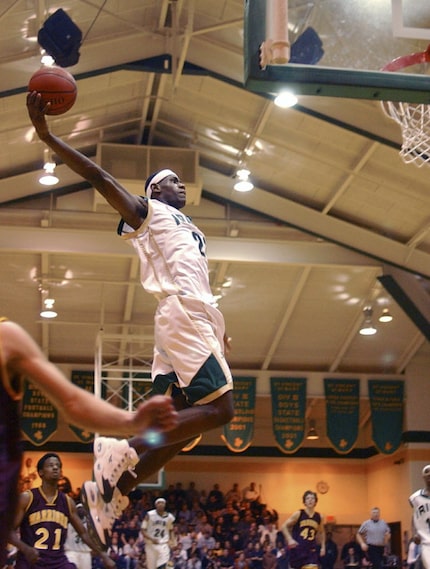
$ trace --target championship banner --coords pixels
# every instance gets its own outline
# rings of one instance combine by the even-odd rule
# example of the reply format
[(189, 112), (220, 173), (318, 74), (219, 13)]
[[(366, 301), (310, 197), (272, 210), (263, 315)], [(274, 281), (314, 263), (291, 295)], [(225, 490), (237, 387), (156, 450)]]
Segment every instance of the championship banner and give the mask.
[(21, 429), (25, 437), (36, 446), (40, 446), (47, 442), (57, 429), (57, 411), (54, 406), (37, 387), (25, 380), (23, 388), (24, 392), (22, 403), (22, 414)]
[(324, 381), (326, 404), (326, 423), (327, 435), (329, 440), (337, 452), (344, 454), (349, 453), (357, 441), (359, 426), (359, 380), (355, 379), (339, 379), (325, 378)]
[(305, 430), (306, 390), (307, 382), (306, 378), (285, 378), (271, 377), (271, 384), (272, 412), (272, 420), (273, 430), (277, 444), (281, 451), (288, 454), (293, 453), (297, 450), (304, 440)]
[(372, 438), (378, 450), (384, 454), (392, 454), (400, 447), (403, 429), (403, 412), (404, 390), (404, 381), (400, 380), (392, 380), (388, 381), (376, 380), (368, 380), (369, 401), (370, 401), (372, 424)]
[(254, 433), (255, 406), (256, 392), (256, 377), (234, 377), (234, 388), (233, 392), (235, 413), (233, 418), (228, 424), (223, 427), (222, 439), (230, 450), (237, 453), (245, 451), (251, 445)]
[[(71, 375), (71, 379), (72, 383), (83, 389), (92, 393), (94, 393), (94, 372), (90, 370), (86, 371), (72, 370)], [(80, 442), (89, 443), (94, 441), (94, 433), (89, 432), (88, 430), (82, 429), (76, 426), (69, 424), (68, 426)]]

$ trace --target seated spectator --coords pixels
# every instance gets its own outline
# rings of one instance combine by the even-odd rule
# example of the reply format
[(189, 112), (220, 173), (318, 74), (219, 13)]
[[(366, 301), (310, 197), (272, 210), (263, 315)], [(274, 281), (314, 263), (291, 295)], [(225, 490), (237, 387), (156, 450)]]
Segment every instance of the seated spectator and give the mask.
[(359, 559), (360, 564), (361, 564), (364, 554), (360, 546), (356, 540), (354, 534), (351, 534), (348, 542), (343, 545), (341, 552), (341, 560), (345, 565), (345, 560), (349, 553), (349, 548), (353, 548), (355, 556)]
[(187, 551), (187, 558), (189, 559), (196, 555), (200, 558), (200, 550), (199, 548), (196, 540), (193, 540), (191, 544), (191, 546)]
[(197, 537), (197, 544), (200, 550), (205, 547), (210, 550), (214, 548), (216, 543), (216, 541), (212, 534), (212, 532), (206, 529), (203, 533), (199, 533)]
[(238, 483), (234, 483), (231, 489), (226, 493), (225, 498), (226, 502), (230, 501), (235, 505), (239, 504), (241, 502), (242, 498), (242, 493), (239, 487)]
[(200, 558), (195, 551), (194, 551), (189, 558), (187, 562), (186, 569), (201, 569), (202, 567), (202, 563)]
[(188, 505), (191, 510), (192, 506), (195, 502), (200, 503), (200, 493), (196, 488), (195, 481), (190, 481), (189, 484), (188, 488), (185, 490), (186, 494), (186, 498)]
[(251, 561), (252, 559), (252, 565), (253, 569), (263, 569), (263, 555), (264, 553), (258, 540), (254, 544), (252, 554)]
[(245, 553), (243, 551), (239, 552), (235, 559), (234, 568), (235, 569), (249, 569), (248, 564), (248, 563), (245, 557)]
[(259, 528), (260, 530), (260, 543), (263, 545), (267, 538), (272, 547), (272, 549), (275, 548), (278, 535), (278, 530), (275, 524), (271, 523), (267, 523), (269, 524), (263, 526)]
[(342, 560), (343, 560), (344, 565), (345, 569), (352, 569), (357, 568), (361, 566), (361, 559), (357, 554), (354, 548), (353, 546), (349, 547), (345, 556)]
[(259, 501), (260, 497), (260, 492), (257, 490), (255, 482), (251, 482), (250, 485), (243, 490), (243, 498), (246, 502), (250, 503)]
[(264, 548), (264, 551), (262, 559), (262, 565), (263, 569), (276, 569), (277, 563), (277, 559), (274, 553), (273, 554), (273, 549), (269, 542)]
[(221, 508), (225, 506), (224, 496), (223, 492), (220, 489), (219, 483), (215, 483), (212, 488), (208, 495), (208, 500), (212, 497), (214, 497), (216, 502), (220, 507)]
[(226, 548), (224, 548), (222, 553), (219, 557), (220, 566), (224, 569), (233, 569), (234, 567), (234, 557), (230, 551)]
[(289, 569), (289, 559), (288, 550), (286, 546), (284, 545), (277, 549), (276, 557), (277, 559), (277, 569)]
[(179, 542), (172, 552), (172, 563), (174, 569), (185, 569), (188, 561), (187, 552), (183, 549), (182, 543)]

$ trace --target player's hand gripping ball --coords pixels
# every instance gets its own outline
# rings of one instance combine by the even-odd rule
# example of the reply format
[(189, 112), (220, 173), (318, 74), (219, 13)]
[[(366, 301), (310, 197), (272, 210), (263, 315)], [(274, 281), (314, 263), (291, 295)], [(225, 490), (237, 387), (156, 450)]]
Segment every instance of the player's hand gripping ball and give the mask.
[(51, 115), (59, 115), (64, 113), (71, 109), (75, 102), (77, 95), (77, 86), (74, 77), (67, 71), (60, 67), (52, 66), (54, 67), (43, 67), (34, 73), (29, 81), (28, 88), (28, 92), (36, 91), (41, 94), (42, 100), (46, 103), (50, 102), (50, 106), (46, 114)]

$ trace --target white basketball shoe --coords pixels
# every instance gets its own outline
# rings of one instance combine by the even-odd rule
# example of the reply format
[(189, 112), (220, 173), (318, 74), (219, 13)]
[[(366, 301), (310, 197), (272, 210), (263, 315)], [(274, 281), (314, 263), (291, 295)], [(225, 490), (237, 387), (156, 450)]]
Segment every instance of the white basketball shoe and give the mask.
[(86, 481), (83, 485), (81, 491), (81, 496), (82, 502), (87, 512), (87, 516), (89, 523), (88, 529), (90, 536), (98, 542), (101, 548), (106, 551), (110, 545), (113, 525), (116, 519), (120, 518), (123, 512), (129, 504), (129, 499), (121, 494), (118, 488), (114, 489), (112, 500), (110, 503), (105, 503), (101, 496), (96, 483), (92, 481)]
[(130, 447), (126, 439), (118, 440), (114, 438), (101, 437), (97, 437), (94, 442), (94, 453), (96, 460), (94, 466), (94, 478), (100, 493), (105, 502), (111, 502), (114, 489), (119, 479), (123, 473), (127, 471), (135, 477), (134, 467), (139, 462), (139, 458), (134, 448)]

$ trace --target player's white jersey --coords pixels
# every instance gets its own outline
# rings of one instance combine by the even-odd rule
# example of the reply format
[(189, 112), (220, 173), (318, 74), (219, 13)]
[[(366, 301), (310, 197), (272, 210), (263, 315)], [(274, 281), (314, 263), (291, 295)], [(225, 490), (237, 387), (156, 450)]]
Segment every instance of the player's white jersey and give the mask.
[(168, 543), (170, 538), (170, 532), (173, 528), (175, 517), (170, 512), (165, 512), (161, 515), (157, 512), (156, 508), (147, 512), (147, 516), (142, 523), (142, 526), (152, 539), (157, 540), (158, 544)]
[(409, 501), (413, 509), (413, 518), (415, 529), (420, 537), (422, 544), (430, 544), (430, 497), (424, 494), (424, 490), (420, 489), (414, 493), (409, 497)]
[(148, 199), (148, 215), (141, 227), (135, 231), (125, 223), (120, 224), (119, 231), (122, 237), (131, 241), (141, 260), (141, 282), (146, 291), (156, 296), (159, 300), (169, 295), (192, 296), (212, 305), (216, 303), (211, 291), (208, 275), (208, 263), (206, 255), (206, 242), (204, 234), (193, 224), (191, 218), (182, 213), (177, 209), (155, 199)]

